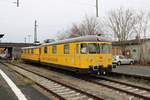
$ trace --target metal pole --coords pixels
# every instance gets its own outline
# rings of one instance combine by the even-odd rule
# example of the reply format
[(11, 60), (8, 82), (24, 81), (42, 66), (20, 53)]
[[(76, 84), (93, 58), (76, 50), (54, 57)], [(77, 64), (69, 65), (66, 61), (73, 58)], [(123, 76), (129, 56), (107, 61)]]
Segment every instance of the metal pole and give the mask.
[(98, 10), (98, 0), (96, 0), (96, 17), (99, 17)]
[(25, 36), (24, 41), (26, 44), (26, 38)]
[(38, 42), (37, 41), (37, 21), (35, 19), (34, 31), (34, 43)]
[(19, 0), (17, 0), (17, 7), (19, 7)]

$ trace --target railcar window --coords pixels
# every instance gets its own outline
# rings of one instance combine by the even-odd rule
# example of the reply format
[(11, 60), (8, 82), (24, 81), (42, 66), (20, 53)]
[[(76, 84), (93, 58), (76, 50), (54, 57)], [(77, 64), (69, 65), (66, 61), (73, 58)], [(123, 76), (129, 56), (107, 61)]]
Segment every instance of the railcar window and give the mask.
[(80, 50), (81, 54), (87, 54), (88, 52), (88, 48), (86, 43), (82, 44), (81, 45), (81, 49)]
[(52, 46), (52, 54), (56, 54), (57, 52), (57, 47), (56, 46)]
[(65, 45), (64, 46), (64, 54), (69, 54), (69, 45), (67, 44)]
[(44, 52), (46, 55), (47, 51), (47, 47), (44, 47)]

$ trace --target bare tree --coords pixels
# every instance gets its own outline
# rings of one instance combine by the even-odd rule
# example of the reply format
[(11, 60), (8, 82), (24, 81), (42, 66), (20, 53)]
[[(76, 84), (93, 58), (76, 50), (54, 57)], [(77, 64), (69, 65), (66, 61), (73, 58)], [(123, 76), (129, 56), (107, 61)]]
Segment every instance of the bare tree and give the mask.
[(63, 40), (69, 37), (69, 35), (68, 30), (62, 30), (57, 32), (58, 36), (57, 34), (57, 40)]
[(79, 25), (75, 24), (73, 24), (70, 30), (70, 37), (77, 37), (82, 36), (81, 27), (80, 29)]
[(66, 38), (70, 38), (82, 36), (89, 35), (103, 34), (107, 33), (104, 22), (102, 19), (100, 21), (98, 18), (94, 17), (88, 17), (86, 16), (84, 20), (77, 24), (73, 24), (71, 28), (67, 30), (70, 30), (68, 31), (62, 31), (58, 32), (59, 35), (57, 36), (59, 40), (65, 39)]
[(92, 35), (100, 34), (104, 33), (103, 26), (104, 28), (104, 26), (101, 21), (100, 21), (95, 17), (87, 17), (86, 15), (85, 19), (86, 20), (84, 20), (79, 24), (73, 24), (71, 29), (70, 30), (71, 35), (74, 35), (76, 37), (77, 36)]
[(87, 35), (86, 34), (90, 35), (94, 35), (98, 33), (97, 31), (97, 27), (99, 24), (96, 18), (95, 17), (91, 17), (91, 18), (86, 17), (85, 20), (86, 21), (83, 21), (81, 26), (84, 28), (85, 28), (85, 33), (83, 34)]
[(115, 10), (110, 12), (110, 13), (109, 17), (108, 15), (109, 21), (108, 25), (111, 30), (116, 37), (117, 39), (120, 43), (122, 47), (122, 51), (124, 52), (125, 51), (125, 47), (124, 42), (128, 40), (129, 38), (133, 33), (134, 32), (133, 29), (137, 22), (136, 19), (136, 12), (135, 14), (134, 10), (120, 8), (120, 9)]

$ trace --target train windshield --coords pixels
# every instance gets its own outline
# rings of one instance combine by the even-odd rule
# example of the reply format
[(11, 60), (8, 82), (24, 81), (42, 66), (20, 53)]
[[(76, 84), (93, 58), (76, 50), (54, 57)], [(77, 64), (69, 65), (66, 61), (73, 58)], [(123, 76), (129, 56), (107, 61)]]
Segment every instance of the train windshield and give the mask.
[(100, 52), (100, 49), (98, 44), (94, 43), (89, 43), (88, 46), (88, 53), (91, 54), (96, 54)]
[(100, 52), (100, 53), (105, 54), (113, 53), (112, 52), (112, 45), (110, 44), (99, 44)]
[(112, 44), (108, 44), (104, 43), (106, 44), (92, 43), (85, 43), (81, 44), (81, 54), (97, 54), (104, 53), (102, 54), (111, 53), (112, 46), (110, 45)]

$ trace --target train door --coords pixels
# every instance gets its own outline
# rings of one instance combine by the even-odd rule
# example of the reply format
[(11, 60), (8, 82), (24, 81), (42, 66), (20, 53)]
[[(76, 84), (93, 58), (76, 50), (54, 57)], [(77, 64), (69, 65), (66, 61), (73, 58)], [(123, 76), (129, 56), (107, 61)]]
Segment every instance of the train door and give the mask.
[(79, 67), (80, 61), (80, 55), (79, 44), (76, 44), (75, 48), (74, 52), (75, 50), (74, 54), (75, 64), (76, 67)]

